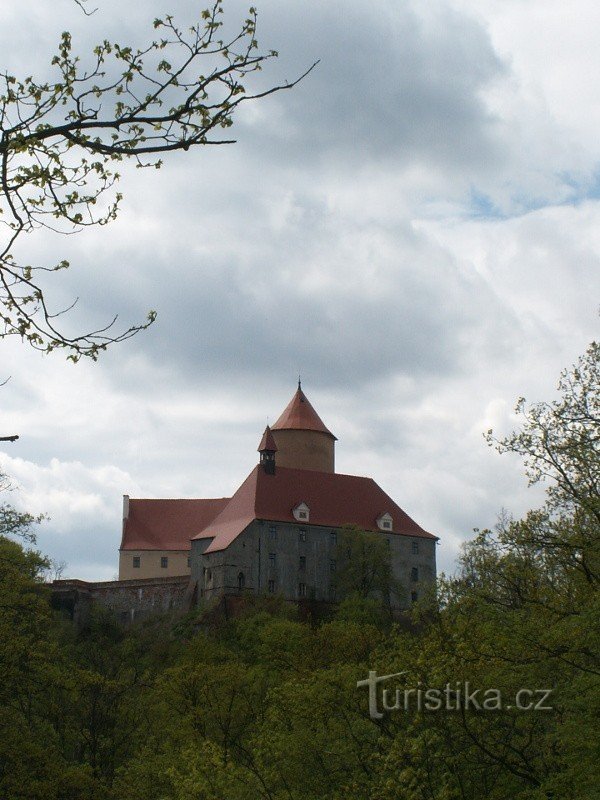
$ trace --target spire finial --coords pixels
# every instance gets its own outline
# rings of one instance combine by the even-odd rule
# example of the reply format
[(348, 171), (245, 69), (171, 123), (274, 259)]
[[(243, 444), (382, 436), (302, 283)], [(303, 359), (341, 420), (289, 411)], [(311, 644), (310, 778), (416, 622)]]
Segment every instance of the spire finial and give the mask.
[(301, 377), (299, 374), (298, 379), (298, 389), (300, 392), (301, 388)]

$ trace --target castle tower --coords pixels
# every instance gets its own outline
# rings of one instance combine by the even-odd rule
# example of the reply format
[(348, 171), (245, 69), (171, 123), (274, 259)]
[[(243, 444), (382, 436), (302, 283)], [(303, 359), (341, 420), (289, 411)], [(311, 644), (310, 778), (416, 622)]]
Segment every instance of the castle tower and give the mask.
[(297, 391), (279, 418), (270, 430), (277, 449), (276, 466), (335, 473), (335, 444), (336, 438), (328, 429), (322, 421), (303, 392), (299, 380)]

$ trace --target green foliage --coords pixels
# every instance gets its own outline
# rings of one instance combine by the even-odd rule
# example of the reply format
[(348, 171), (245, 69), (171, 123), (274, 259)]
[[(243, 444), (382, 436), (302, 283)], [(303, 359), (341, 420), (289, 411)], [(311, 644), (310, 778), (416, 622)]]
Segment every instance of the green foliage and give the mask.
[(336, 565), (336, 585), (338, 596), (343, 599), (353, 596), (364, 599), (373, 598), (383, 601), (385, 606), (389, 607), (392, 593), (399, 593), (400, 589), (393, 575), (389, 547), (385, 539), (379, 534), (363, 530), (349, 525), (339, 533), (338, 538)]
[(486, 434), (489, 444), (496, 444), (500, 452), (514, 452), (523, 457), (527, 475), (531, 483), (542, 481), (548, 482), (548, 501), (550, 507), (591, 514), (600, 524), (600, 465), (598, 459), (600, 436), (600, 344), (592, 342), (573, 368), (562, 371), (558, 385), (561, 398), (551, 402), (534, 403), (528, 407), (524, 398), (519, 399), (515, 411), (524, 419), (521, 429), (502, 439), (495, 439), (491, 430)]
[(355, 591), (346, 595), (338, 605), (336, 613), (336, 619), (348, 623), (357, 623), (363, 625), (373, 625), (379, 627), (389, 627), (391, 621), (391, 617), (387, 608), (382, 604), (381, 600), (371, 597), (364, 597), (359, 592)]
[[(46, 517), (43, 515), (34, 516), (28, 513), (20, 512), (7, 502), (4, 501), (0, 503), (0, 536), (5, 537), (16, 537), (30, 543), (35, 543), (35, 537), (34, 526), (40, 523)], [(0, 472), (0, 493), (5, 493), (13, 488), (10, 479), (4, 474)]]

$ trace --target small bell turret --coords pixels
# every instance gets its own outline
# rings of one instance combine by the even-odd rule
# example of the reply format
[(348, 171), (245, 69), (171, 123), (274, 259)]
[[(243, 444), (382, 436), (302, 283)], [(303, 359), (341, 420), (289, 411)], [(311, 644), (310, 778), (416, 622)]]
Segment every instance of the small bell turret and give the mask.
[(260, 462), (266, 474), (275, 474), (275, 454), (277, 450), (277, 447), (269, 426), (267, 425), (263, 434), (258, 450), (260, 454)]

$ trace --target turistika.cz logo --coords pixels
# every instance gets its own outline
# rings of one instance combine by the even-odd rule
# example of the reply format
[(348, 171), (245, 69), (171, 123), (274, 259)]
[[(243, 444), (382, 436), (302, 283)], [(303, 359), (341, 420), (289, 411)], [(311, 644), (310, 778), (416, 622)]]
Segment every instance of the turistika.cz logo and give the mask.
[(368, 687), (369, 705), (369, 714), (372, 719), (383, 719), (384, 712), (403, 711), (458, 711), (462, 710), (483, 711), (498, 711), (514, 709), (521, 711), (550, 711), (554, 709), (547, 702), (554, 689), (536, 689), (520, 688), (507, 703), (500, 689), (493, 688), (472, 688), (469, 681), (459, 682), (448, 682), (442, 688), (424, 687), (419, 681), (416, 687), (384, 687), (380, 685), (395, 678), (408, 674), (407, 670), (397, 673), (378, 676), (375, 670), (370, 670), (367, 679), (357, 681), (357, 688)]

